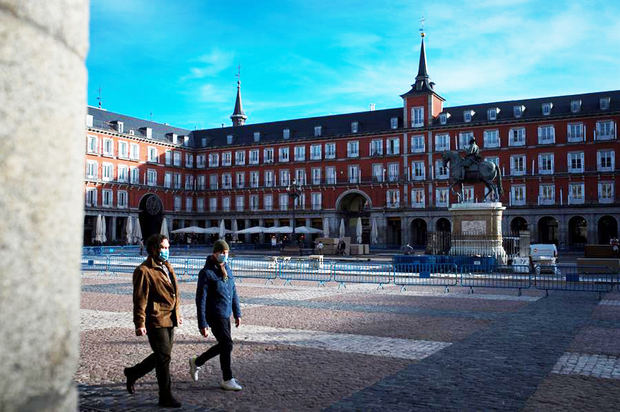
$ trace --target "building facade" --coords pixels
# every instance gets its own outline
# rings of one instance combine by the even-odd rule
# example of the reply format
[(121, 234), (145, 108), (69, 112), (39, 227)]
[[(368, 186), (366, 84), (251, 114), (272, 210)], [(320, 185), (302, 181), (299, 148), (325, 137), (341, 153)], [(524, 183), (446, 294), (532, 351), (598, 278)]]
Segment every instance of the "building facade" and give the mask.
[[(369, 243), (372, 223), (377, 225), (379, 245), (425, 244), (429, 232), (450, 231), (449, 205), (457, 200), (449, 191), (448, 170), (442, 161), (442, 153), (449, 150), (463, 151), (475, 137), (484, 158), (496, 162), (502, 171), (504, 214), (503, 233), (530, 230), (533, 242), (557, 243), (561, 248), (578, 247), (586, 243), (606, 243), (617, 236), (620, 211), (615, 153), (618, 149), (617, 126), (620, 119), (620, 90), (447, 107), (430, 80), (422, 38), (418, 73), (410, 90), (401, 96), (404, 104), (399, 108), (246, 125), (239, 83), (231, 127), (190, 131), (89, 107), (86, 130), (85, 181), (85, 244), (92, 243), (96, 215), (106, 215), (108, 240), (123, 241), (127, 217), (139, 218), (144, 236), (159, 231), (164, 216), (171, 230), (191, 225), (216, 226), (223, 220), (228, 229), (290, 225), (294, 206), (296, 224), (328, 230), (335, 237), (343, 224), (347, 235), (354, 237), (356, 219), (361, 217), (364, 243)], [(481, 201), (485, 196), (485, 186), (478, 184), (462, 188), (465, 201)], [(265, 242), (264, 235), (246, 235), (244, 241)], [(293, 205), (290, 185), (302, 190)]]

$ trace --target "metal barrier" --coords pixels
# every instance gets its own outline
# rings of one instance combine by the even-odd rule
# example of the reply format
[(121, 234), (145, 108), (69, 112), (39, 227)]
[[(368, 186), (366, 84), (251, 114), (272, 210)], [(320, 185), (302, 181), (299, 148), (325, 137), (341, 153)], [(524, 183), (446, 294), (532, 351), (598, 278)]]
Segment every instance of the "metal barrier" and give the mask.
[(102, 274), (108, 271), (109, 260), (109, 256), (82, 256), (81, 261), (81, 271), (97, 271)]
[(339, 287), (346, 287), (346, 283), (359, 283), (378, 284), (378, 288), (383, 288), (383, 285), (391, 283), (393, 270), (392, 263), (353, 262), (335, 262), (332, 267), (333, 273), (333, 280), (339, 283)]
[(401, 286), (401, 291), (406, 290), (406, 286), (443, 286), (447, 292), (450, 286), (456, 286), (458, 281), (457, 268), (456, 264), (446, 263), (400, 263), (394, 266), (393, 278), (395, 285)]
[(138, 256), (108, 255), (107, 257), (108, 263), (106, 271), (114, 274), (125, 273), (133, 273), (136, 267), (142, 263), (146, 259), (142, 256)]
[(578, 266), (556, 265), (545, 265), (547, 266), (536, 265), (534, 273), (534, 284), (537, 289), (545, 290), (548, 297), (548, 290), (577, 291), (598, 292), (600, 299), (602, 292), (611, 292), (619, 280), (619, 274), (611, 268), (604, 266), (594, 266), (582, 265)]
[(497, 266), (491, 271), (480, 270), (480, 266), (473, 266), (471, 271), (461, 272), (460, 279), (460, 285), (464, 287), (469, 287), (472, 294), (474, 291), (474, 287), (503, 288), (509, 288), (518, 289), (518, 295), (521, 296), (522, 289), (527, 289), (531, 287), (532, 281), (528, 265), (514, 265), (510, 266)]
[(319, 260), (289, 258), (291, 259), (281, 258), (277, 264), (277, 276), (284, 280), (284, 284), (290, 284), (292, 280), (307, 281), (314, 281), (319, 282), (319, 285), (323, 285), (332, 279), (332, 269), (330, 264), (318, 261)]
[(230, 261), (230, 266), (233, 272), (235, 278), (240, 280), (246, 278), (264, 279), (266, 283), (272, 282), (277, 277), (278, 271), (277, 261), (273, 259), (267, 258), (263, 259), (233, 258)]

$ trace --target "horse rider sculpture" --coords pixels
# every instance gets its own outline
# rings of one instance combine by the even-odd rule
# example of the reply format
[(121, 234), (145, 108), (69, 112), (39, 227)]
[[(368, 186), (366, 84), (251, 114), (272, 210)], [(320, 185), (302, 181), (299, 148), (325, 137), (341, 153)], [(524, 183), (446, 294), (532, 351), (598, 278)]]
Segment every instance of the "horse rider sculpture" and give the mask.
[(461, 164), (463, 166), (460, 170), (461, 174), (460, 178), (461, 180), (465, 179), (465, 174), (467, 170), (478, 169), (473, 167), (478, 165), (482, 159), (480, 155), (480, 150), (478, 145), (476, 144), (475, 137), (472, 137), (469, 142), (469, 145), (465, 151), (465, 156)]

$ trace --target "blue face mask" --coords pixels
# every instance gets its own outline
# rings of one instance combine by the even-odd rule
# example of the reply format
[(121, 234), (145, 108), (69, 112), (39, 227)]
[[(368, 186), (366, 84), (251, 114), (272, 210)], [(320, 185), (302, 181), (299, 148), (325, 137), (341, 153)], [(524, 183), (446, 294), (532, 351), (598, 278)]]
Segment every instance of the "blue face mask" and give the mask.
[(169, 249), (163, 249), (165, 250), (160, 250), (159, 257), (161, 260), (166, 261), (168, 260), (169, 256)]
[(221, 263), (226, 263), (228, 259), (228, 255), (226, 254), (219, 254), (217, 257), (218, 262)]

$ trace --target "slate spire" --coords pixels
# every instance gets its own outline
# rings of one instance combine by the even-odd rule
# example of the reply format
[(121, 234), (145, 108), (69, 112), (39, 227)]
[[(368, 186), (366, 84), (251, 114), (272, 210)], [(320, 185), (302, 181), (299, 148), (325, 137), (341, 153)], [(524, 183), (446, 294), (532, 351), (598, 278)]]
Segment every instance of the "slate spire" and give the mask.
[(415, 82), (412, 86), (416, 92), (433, 92), (434, 83), (430, 82), (430, 78), (428, 74), (426, 61), (426, 57), (424, 39), (424, 32), (420, 35), (422, 36), (421, 45), (418, 73), (415, 79)]
[(240, 79), (237, 82), (237, 92), (235, 105), (234, 112), (230, 117), (233, 123), (233, 126), (240, 126), (244, 125), (245, 121), (246, 121), (247, 117), (243, 111), (242, 106), (240, 87)]

